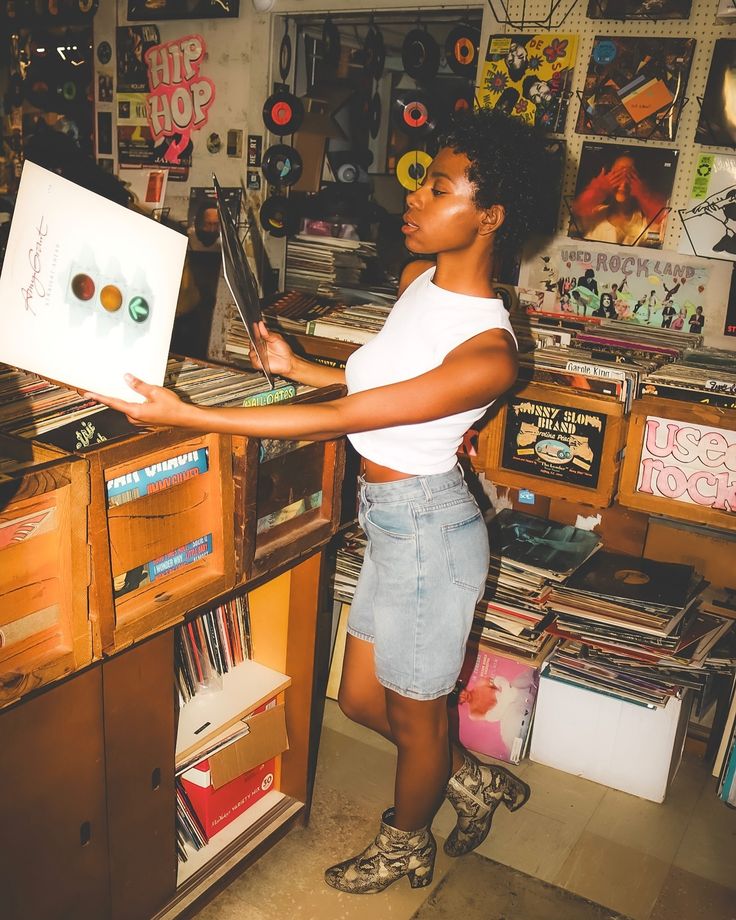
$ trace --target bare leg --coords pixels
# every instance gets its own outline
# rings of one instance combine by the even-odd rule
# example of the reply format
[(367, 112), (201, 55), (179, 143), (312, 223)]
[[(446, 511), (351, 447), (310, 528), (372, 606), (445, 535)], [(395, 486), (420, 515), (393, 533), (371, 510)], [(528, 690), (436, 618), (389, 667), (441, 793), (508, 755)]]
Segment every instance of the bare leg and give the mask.
[(395, 789), (395, 807), (394, 826), (402, 830), (413, 830), (426, 827), (430, 824), (443, 798), (450, 773), (451, 761), (448, 734), (447, 703), (446, 697), (428, 701), (410, 699), (390, 690), (385, 690), (387, 714), (398, 756)]

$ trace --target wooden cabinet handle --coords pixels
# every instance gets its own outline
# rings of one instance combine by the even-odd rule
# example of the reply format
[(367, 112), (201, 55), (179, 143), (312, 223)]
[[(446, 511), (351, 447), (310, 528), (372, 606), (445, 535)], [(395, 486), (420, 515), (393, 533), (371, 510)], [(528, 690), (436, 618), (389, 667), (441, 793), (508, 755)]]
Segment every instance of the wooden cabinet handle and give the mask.
[(80, 844), (82, 847), (86, 846), (90, 843), (91, 839), (91, 822), (85, 820), (80, 826)]
[(161, 784), (161, 770), (158, 766), (152, 771), (151, 778), (151, 783), (152, 791), (156, 791), (160, 788)]

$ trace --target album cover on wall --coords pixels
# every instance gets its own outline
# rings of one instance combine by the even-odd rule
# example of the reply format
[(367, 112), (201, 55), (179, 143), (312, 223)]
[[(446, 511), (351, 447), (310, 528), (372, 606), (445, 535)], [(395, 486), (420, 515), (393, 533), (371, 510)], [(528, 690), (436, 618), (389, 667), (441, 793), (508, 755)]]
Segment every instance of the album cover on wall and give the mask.
[(692, 0), (588, 0), (587, 17), (591, 19), (645, 20), (686, 19), (690, 16)]
[(679, 251), (707, 257), (736, 261), (736, 156), (705, 154), (698, 158), (693, 181), (690, 201), (687, 208), (679, 212), (683, 225), (683, 231), (680, 238)]
[(186, 237), (150, 218), (101, 197), (27, 160), (21, 178), (0, 281), (0, 360), (70, 386), (135, 401), (143, 401), (123, 380), (128, 372), (148, 382), (162, 386), (186, 250)]
[(618, 37), (596, 36), (585, 80), (576, 128), (576, 133), (658, 140), (674, 140), (682, 108), (696, 40), (684, 38)]
[(574, 197), (570, 206), (571, 215), (568, 235), (573, 238), (603, 242), (661, 248), (678, 157), (678, 150), (665, 148), (586, 142), (582, 148)]
[(491, 35), (481, 78), (480, 101), (483, 107), (497, 108), (505, 113), (552, 132), (559, 133), (564, 131), (577, 50), (577, 35), (547, 33), (537, 34)]
[(128, 19), (132, 21), (150, 20), (205, 19), (234, 18), (239, 17), (239, 10), (240, 0), (128, 0)]
[(736, 147), (736, 39), (720, 38), (715, 43), (696, 132), (696, 141), (703, 145), (714, 146)]

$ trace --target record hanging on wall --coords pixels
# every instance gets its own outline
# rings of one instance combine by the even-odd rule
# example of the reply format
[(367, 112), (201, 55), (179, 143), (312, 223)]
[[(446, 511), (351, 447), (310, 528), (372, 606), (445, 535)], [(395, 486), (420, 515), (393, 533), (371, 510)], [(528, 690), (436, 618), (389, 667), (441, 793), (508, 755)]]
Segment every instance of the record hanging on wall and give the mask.
[(364, 50), (365, 70), (369, 77), (376, 80), (380, 79), (383, 73), (385, 65), (385, 46), (382, 32), (377, 25), (373, 24), (368, 29), (364, 43)]
[(376, 139), (380, 131), (382, 110), (381, 99), (378, 91), (375, 91), (371, 100), (369, 114), (369, 131), (371, 138)]
[(392, 118), (396, 127), (408, 134), (418, 136), (425, 136), (431, 134), (437, 126), (437, 120), (427, 94), (418, 89), (401, 91), (396, 95), (392, 105)]
[(445, 52), (447, 64), (452, 71), (458, 75), (473, 78), (478, 63), (480, 34), (478, 29), (466, 23), (462, 23), (450, 31), (447, 37), (445, 45)]
[(400, 184), (409, 191), (416, 191), (423, 183), (426, 177), (428, 169), (432, 161), (432, 157), (423, 150), (411, 150), (404, 154), (399, 160), (396, 166), (396, 176)]
[(260, 208), (259, 219), (262, 227), (271, 235), (279, 239), (295, 232), (298, 224), (297, 216), (288, 199), (281, 195), (273, 195), (267, 199)]
[(262, 170), (267, 181), (272, 184), (284, 186), (290, 186), (298, 181), (302, 173), (303, 167), (302, 159), (297, 150), (289, 145), (277, 144), (268, 148), (263, 156), (262, 165)]
[(409, 76), (421, 82), (430, 81), (437, 73), (440, 60), (440, 49), (435, 39), (424, 28), (415, 28), (407, 33), (403, 42), (401, 55), (404, 69)]
[(279, 91), (268, 97), (263, 108), (263, 120), (267, 129), (278, 136), (282, 136), (294, 133), (301, 125), (304, 115), (304, 107), (302, 101), (290, 92)]
[(292, 49), (291, 38), (288, 32), (288, 18), (285, 22), (285, 30), (280, 43), (279, 52), (279, 73), (282, 81), (286, 80), (291, 69), (292, 57)]

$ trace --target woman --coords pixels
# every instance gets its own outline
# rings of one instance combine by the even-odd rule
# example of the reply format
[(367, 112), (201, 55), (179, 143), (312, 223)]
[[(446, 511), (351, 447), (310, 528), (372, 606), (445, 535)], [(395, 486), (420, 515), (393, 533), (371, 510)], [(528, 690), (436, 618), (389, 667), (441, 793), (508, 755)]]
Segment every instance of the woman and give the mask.
[(339, 702), (346, 715), (390, 739), (398, 749), (394, 805), (383, 814), (377, 836), (362, 853), (326, 870), (326, 881), (335, 888), (356, 893), (378, 892), (406, 874), (413, 888), (431, 883), (436, 847), (429, 825), (445, 794), (458, 812), (458, 824), (445, 843), (445, 851), (456, 857), (473, 849), (487, 836), (495, 808), (502, 802), (512, 811), (526, 802), (529, 788), (504, 768), (487, 766), (449, 744), (446, 700), (459, 675), (476, 603), (484, 590), (489, 558), (486, 527), (455, 459), (463, 434), (512, 383), (517, 375), (516, 341), (504, 307), (494, 296), (491, 280), (500, 254), (512, 252), (549, 217), (542, 203), (549, 178), (542, 138), (524, 124), (488, 109), (457, 119), (429, 170), (423, 187), (408, 195), (403, 227), (407, 249), (419, 256), (435, 256), (435, 261), (412, 261), (401, 275), (400, 296), (381, 333), (351, 356), (345, 371), (315, 365), (295, 355), (281, 337), (263, 330), (272, 371), (313, 386), (347, 381), (348, 396), (325, 403), (236, 409), (208, 409), (185, 404), (169, 391), (128, 378), (129, 385), (147, 400), (141, 404), (109, 399), (102, 400), (137, 421), (256, 436), (322, 440), (347, 435), (363, 457), (359, 517), (367, 533), (368, 547), (351, 610)]

